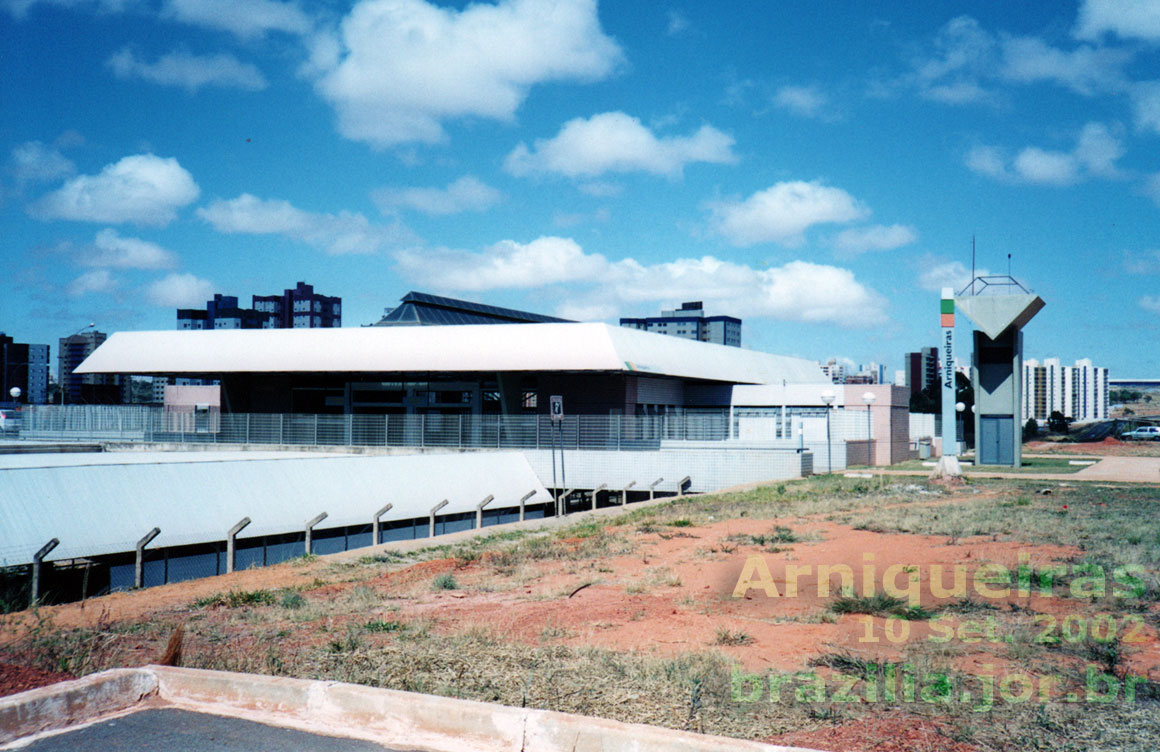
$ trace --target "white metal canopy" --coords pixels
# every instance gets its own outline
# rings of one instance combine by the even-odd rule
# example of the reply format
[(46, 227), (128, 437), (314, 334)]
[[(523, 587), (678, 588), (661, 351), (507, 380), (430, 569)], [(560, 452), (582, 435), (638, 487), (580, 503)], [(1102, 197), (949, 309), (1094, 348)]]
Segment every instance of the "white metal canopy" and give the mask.
[(817, 362), (595, 323), (532, 324), (305, 329), (116, 332), (78, 367), (75, 373), (150, 374), (196, 374), (302, 372), (356, 373), (562, 371), (631, 372), (734, 383), (824, 383), (828, 381)]

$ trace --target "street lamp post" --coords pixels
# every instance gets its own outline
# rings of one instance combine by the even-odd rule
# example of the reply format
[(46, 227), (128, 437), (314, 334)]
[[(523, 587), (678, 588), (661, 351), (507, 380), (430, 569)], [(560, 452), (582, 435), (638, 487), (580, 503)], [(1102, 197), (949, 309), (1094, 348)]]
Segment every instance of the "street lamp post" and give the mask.
[(867, 409), (867, 438), (868, 466), (873, 466), (873, 449), (872, 438), (871, 415), (871, 409), (872, 405), (876, 399), (876, 395), (872, 392), (868, 391), (862, 395), (862, 400), (866, 403)]
[(836, 398), (836, 393), (831, 389), (825, 389), (820, 396), (821, 400), (826, 406), (826, 423), (827, 445), (827, 469), (828, 473), (832, 473), (832, 452), (831, 441), (830, 418), (830, 410), (832, 405)]
[(964, 417), (963, 413), (966, 407), (963, 402), (956, 402), (955, 407), (957, 420), (956, 433), (956, 442), (958, 450), (957, 454), (961, 455), (965, 448), (965, 442)]
[[(61, 373), (59, 377), (61, 392), (61, 406), (65, 405), (65, 395), (66, 391), (65, 374)], [(95, 327), (95, 322), (91, 322), (78, 330), (67, 339), (78, 336), (88, 329)]]

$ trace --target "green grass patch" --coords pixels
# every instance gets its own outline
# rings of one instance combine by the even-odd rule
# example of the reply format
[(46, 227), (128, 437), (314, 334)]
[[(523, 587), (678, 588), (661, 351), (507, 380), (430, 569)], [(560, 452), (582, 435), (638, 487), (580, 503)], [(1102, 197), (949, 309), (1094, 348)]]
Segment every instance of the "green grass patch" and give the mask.
[(195, 600), (193, 604), (194, 608), (211, 608), (216, 607), (237, 608), (247, 606), (273, 605), (276, 601), (276, 594), (272, 591), (261, 589), (249, 591), (231, 591), (216, 594)]

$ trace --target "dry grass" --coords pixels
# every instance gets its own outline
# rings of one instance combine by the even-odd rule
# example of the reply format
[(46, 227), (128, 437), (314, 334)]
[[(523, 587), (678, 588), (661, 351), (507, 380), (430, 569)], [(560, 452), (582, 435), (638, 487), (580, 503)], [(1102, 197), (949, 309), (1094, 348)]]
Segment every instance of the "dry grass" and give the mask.
[[(1160, 589), (1154, 578), (1160, 563), (1160, 531), (1155, 524), (1155, 488), (1085, 488), (1037, 494), (1043, 483), (973, 482), (974, 493), (951, 505), (944, 490), (922, 484), (899, 485), (883, 481), (818, 478), (741, 493), (676, 499), (667, 504), (630, 511), (607, 527), (586, 522), (551, 532), (494, 535), (455, 547), (437, 546), (406, 556), (371, 557), (326, 568), (328, 582), (352, 583), (264, 593), (228, 593), (136, 623), (101, 624), (89, 630), (60, 629), (39, 617), (19, 641), (0, 647), (0, 660), (81, 675), (117, 665), (140, 665), (157, 659), (177, 624), (185, 624), (185, 666), (333, 680), (583, 714), (752, 739), (898, 710), (917, 721), (937, 720), (952, 738), (983, 750), (1150, 750), (1160, 734), (1160, 706), (1154, 698), (1126, 704), (1002, 703), (982, 714), (970, 703), (798, 701), (789, 689), (771, 703), (767, 676), (762, 700), (749, 702), (739, 690), (731, 660), (723, 654), (751, 641), (743, 630), (722, 628), (713, 644), (674, 658), (560, 645), (572, 632), (549, 622), (532, 645), (515, 643), (482, 627), (455, 627), (407, 617), (372, 584), (376, 577), (424, 559), (447, 558), (502, 583), (532, 575), (540, 562), (603, 573), (605, 558), (632, 553), (642, 545), (638, 530), (672, 536), (692, 526), (723, 519), (786, 520), (811, 515), (829, 516), (852, 525), (960, 538), (972, 535), (1079, 546), (1092, 562), (1145, 565), (1150, 577), (1142, 602), (1146, 619)], [(1090, 663), (1113, 675), (1123, 675), (1123, 645), (1111, 641), (1046, 644), (1038, 639), (1032, 613), (996, 609), (987, 603), (963, 602), (944, 606), (943, 612), (959, 618), (996, 618), (1011, 641), (993, 647), (994, 658), (1028, 674), (1063, 673)], [(918, 675), (946, 675), (952, 683), (971, 680), (953, 669), (965, 646), (920, 641), (907, 644), (893, 671), (908, 663)], [(886, 675), (887, 662), (872, 656), (831, 651), (818, 657), (814, 670), (823, 676), (865, 680)], [(766, 527), (768, 538), (734, 543), (703, 541), (696, 549), (716, 557), (725, 545), (801, 545), (781, 538), (807, 537), (794, 525)], [(659, 566), (628, 587), (655, 589), (680, 586), (677, 575)], [(1112, 611), (1133, 605), (1107, 601), (1081, 604), (1090, 609)], [(802, 619), (826, 623), (837, 616), (821, 610)], [(433, 572), (415, 586), (429, 597)], [(545, 597), (567, 598), (562, 590)]]

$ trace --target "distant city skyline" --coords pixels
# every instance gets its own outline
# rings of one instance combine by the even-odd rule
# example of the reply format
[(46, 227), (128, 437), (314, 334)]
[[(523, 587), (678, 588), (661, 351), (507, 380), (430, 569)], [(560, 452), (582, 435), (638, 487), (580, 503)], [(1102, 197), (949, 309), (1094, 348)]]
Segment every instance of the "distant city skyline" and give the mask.
[[(900, 364), (901, 354), (937, 341), (940, 288), (967, 285), (974, 236), (979, 273), (1012, 273), (1048, 304), (1025, 331), (1025, 352), (1089, 357), (1117, 376), (1160, 377), (1160, 4), (1091, 0), (1031, 4), (742, 2), (659, 5), (638, 0), (500, 0), (473, 4), (394, 0), (334, 3), (237, 0), (228, 4), (94, 0), (0, 0), (5, 105), (0, 111), (0, 215), (5, 237), (0, 328), (21, 342), (54, 344), (91, 321), (103, 332), (172, 329), (174, 309), (202, 306), (217, 293), (245, 297), (304, 279), (343, 301), (344, 326), (371, 324), (409, 289), (583, 321), (642, 318), (696, 299), (710, 312), (745, 320), (744, 347), (823, 362)], [(958, 356), (969, 358), (969, 323), (961, 322)]]

